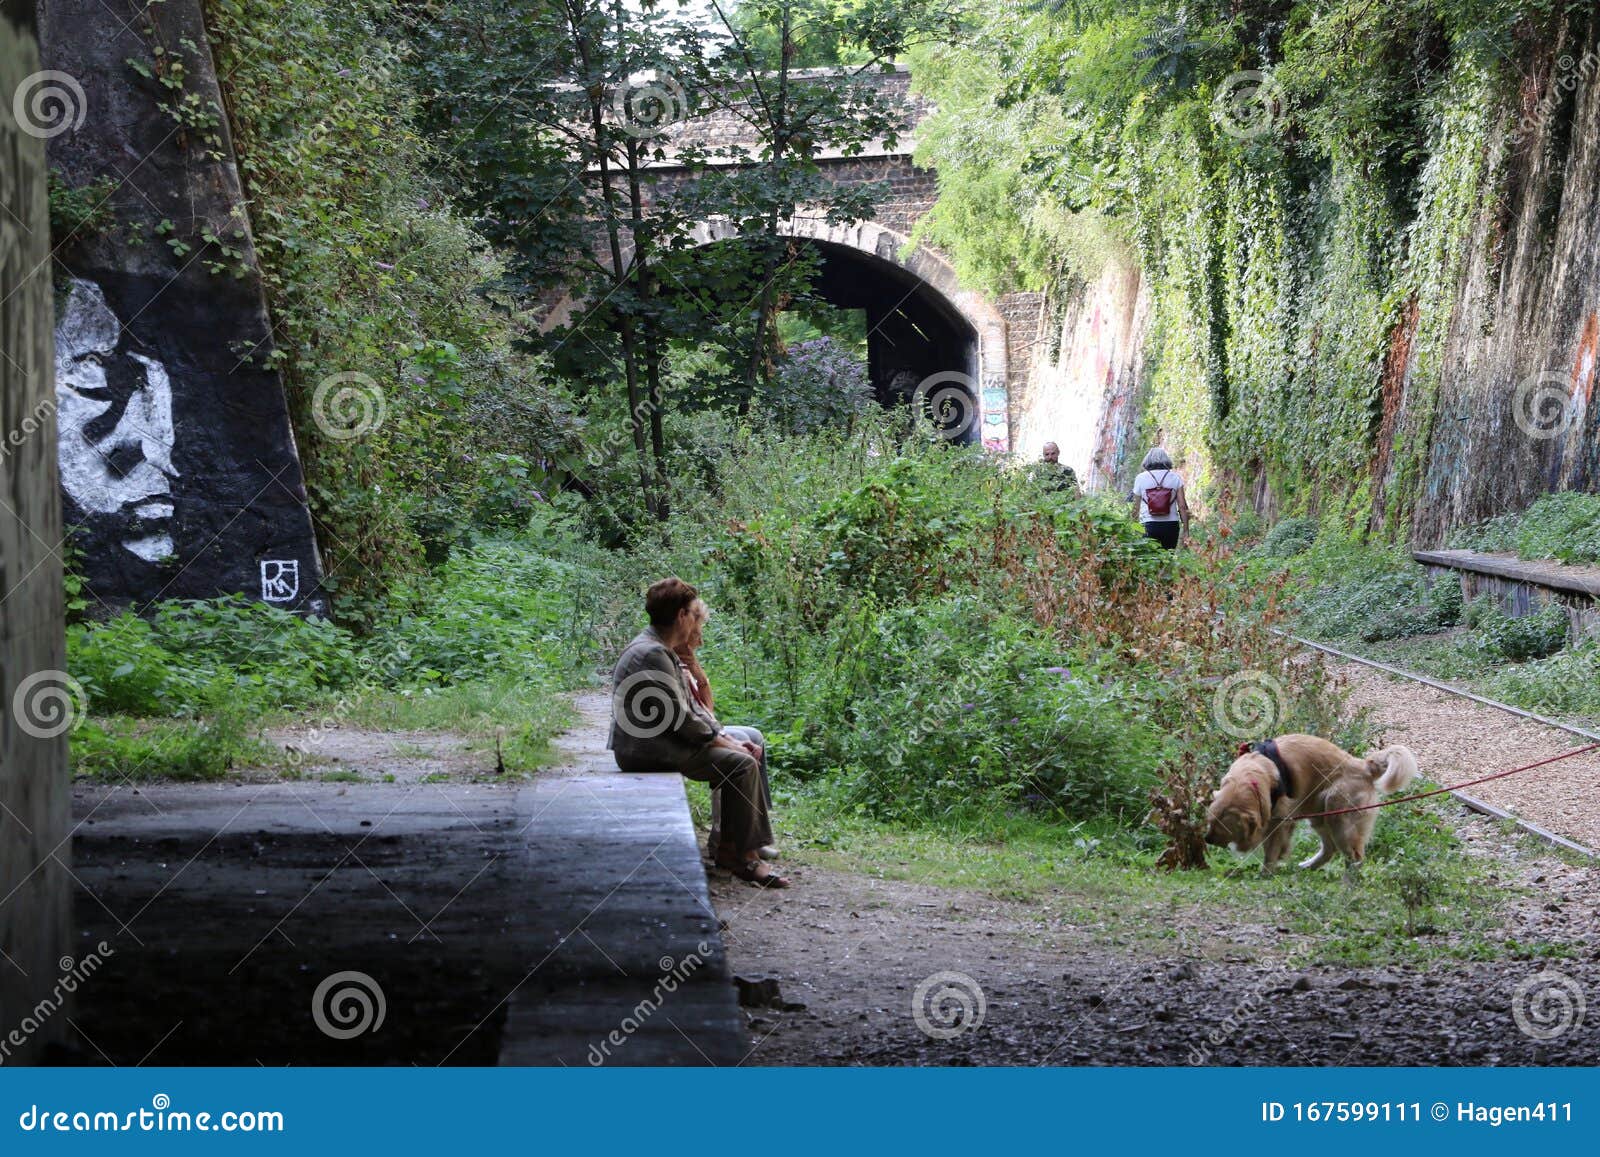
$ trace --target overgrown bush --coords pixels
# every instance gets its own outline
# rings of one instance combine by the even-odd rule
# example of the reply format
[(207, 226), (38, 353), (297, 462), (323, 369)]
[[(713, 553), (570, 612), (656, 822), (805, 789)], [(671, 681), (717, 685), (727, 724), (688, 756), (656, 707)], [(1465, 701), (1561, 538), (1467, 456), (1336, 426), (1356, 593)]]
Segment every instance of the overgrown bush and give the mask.
[(1532, 660), (1496, 673), (1488, 682), (1488, 694), (1522, 707), (1543, 713), (1600, 719), (1600, 640), (1590, 639), (1544, 658)]
[(1258, 548), (1266, 557), (1282, 559), (1294, 557), (1310, 549), (1316, 539), (1318, 527), (1316, 520), (1304, 517), (1293, 517), (1282, 520), (1272, 527)]
[(1516, 663), (1547, 657), (1560, 650), (1566, 643), (1569, 631), (1569, 620), (1565, 607), (1552, 602), (1529, 615), (1512, 617), (1493, 605), (1480, 601), (1472, 616), (1474, 643), (1485, 656)]
[(969, 595), (953, 595), (887, 611), (872, 620), (864, 638), (837, 635), (832, 642), (849, 651), (838, 656), (838, 712), (813, 730), (811, 738), (821, 769), (834, 771), (829, 791), (843, 807), (897, 821), (961, 818), (1010, 806), (1029, 806), (1066, 818), (1113, 815), (1131, 824), (1143, 816), (1160, 753), (1160, 738), (1131, 712), (1133, 697), (1115, 676), (1062, 666), (1063, 648), (1032, 622)]
[(826, 335), (790, 345), (779, 363), (771, 385), (762, 395), (763, 409), (782, 431), (793, 434), (802, 434), (826, 428), (849, 425), (875, 403), (865, 363), (833, 338)]
[(716, 690), (719, 717), (761, 726), (771, 741), (774, 776), (839, 808), (901, 823), (996, 831), (996, 816), (1020, 809), (1075, 822), (1095, 818), (1128, 827), (1152, 812), (1170, 842), (1169, 867), (1204, 866), (1203, 807), (1238, 743), (1217, 722), (1219, 687), (1241, 674), (1267, 689), (1267, 709), (1245, 723), (1254, 738), (1301, 726), (1359, 744), (1359, 726), (1317, 659), (1306, 657), (1267, 629), (1281, 618), (1282, 577), (1255, 575), (1229, 553), (1226, 535), (1174, 557), (1144, 538), (1123, 504), (1090, 499), (1067, 503), (981, 453), (906, 436), (891, 416), (803, 439), (776, 439), (710, 423), (687, 436), (714, 444), (682, 451), (716, 466), (679, 496), (672, 533), (637, 543), (632, 583), (675, 571), (701, 587), (713, 610), (703, 660)]
[(1542, 495), (1526, 511), (1503, 515), (1458, 532), (1452, 537), (1451, 546), (1493, 552), (1512, 552), (1524, 560), (1555, 559), (1571, 564), (1600, 564), (1600, 495), (1574, 491)]
[(1462, 600), (1459, 583), (1448, 581), (1427, 582), (1419, 567), (1406, 571), (1389, 572), (1343, 584), (1324, 584), (1311, 591), (1300, 603), (1299, 628), (1305, 633), (1325, 639), (1356, 639), (1369, 642), (1426, 634), (1450, 628), (1461, 620)]

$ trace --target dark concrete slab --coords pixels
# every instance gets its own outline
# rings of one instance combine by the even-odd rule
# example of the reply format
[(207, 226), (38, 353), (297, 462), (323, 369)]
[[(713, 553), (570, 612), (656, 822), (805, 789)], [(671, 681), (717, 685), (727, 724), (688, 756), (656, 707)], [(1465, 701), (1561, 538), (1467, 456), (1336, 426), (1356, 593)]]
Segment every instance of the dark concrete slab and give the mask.
[(681, 781), (677, 775), (629, 775), (605, 768), (605, 759), (591, 758), (587, 767), (573, 775), (546, 779), (519, 797), (519, 810), (528, 813), (524, 875), (529, 899), (516, 916), (520, 937), (539, 950), (528, 977), (512, 997), (501, 1040), (500, 1064), (627, 1065), (736, 1064), (744, 1057), (744, 1030)]
[[(741, 1060), (743, 1029), (679, 776), (622, 776), (604, 750), (605, 700), (587, 699), (583, 724), (561, 741), (560, 762), (529, 787), (514, 784), (264, 783), (77, 785), (74, 797), (77, 956), (104, 942), (106, 963), (80, 991), (73, 1024), (84, 1064), (725, 1064)], [(352, 973), (384, 1003), (382, 1020), (354, 1036), (330, 1032), (316, 999), (325, 981)]]
[(1468, 550), (1426, 550), (1413, 552), (1413, 560), (1424, 565), (1469, 572), (1547, 588), (1567, 594), (1600, 598), (1600, 567), (1569, 565), (1553, 560), (1523, 560), (1509, 554), (1480, 552)]

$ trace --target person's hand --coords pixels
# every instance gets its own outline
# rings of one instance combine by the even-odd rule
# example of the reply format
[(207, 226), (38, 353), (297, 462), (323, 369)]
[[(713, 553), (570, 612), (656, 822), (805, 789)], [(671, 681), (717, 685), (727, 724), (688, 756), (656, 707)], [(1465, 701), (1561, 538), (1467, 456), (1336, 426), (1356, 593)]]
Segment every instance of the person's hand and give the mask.
[(757, 745), (723, 733), (714, 740), (714, 744), (723, 748), (749, 755), (759, 760), (761, 748)]

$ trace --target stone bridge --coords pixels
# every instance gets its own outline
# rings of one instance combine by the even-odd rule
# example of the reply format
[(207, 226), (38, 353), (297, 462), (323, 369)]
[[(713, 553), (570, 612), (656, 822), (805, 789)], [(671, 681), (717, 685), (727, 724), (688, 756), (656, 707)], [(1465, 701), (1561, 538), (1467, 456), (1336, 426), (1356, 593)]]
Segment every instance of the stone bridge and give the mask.
[[(819, 250), (818, 296), (837, 307), (866, 313), (869, 377), (881, 399), (904, 401), (921, 384), (930, 400), (958, 384), (972, 399), (964, 440), (977, 440), (994, 453), (1012, 450), (1013, 401), (1027, 381), (1040, 322), (1041, 294), (1017, 293), (995, 299), (962, 284), (945, 255), (911, 239), (917, 223), (933, 205), (937, 195), (936, 173), (914, 164), (915, 127), (931, 110), (912, 90), (908, 70), (869, 74), (872, 85), (907, 108), (913, 130), (893, 145), (881, 143), (855, 156), (822, 153), (818, 162), (828, 179), (842, 185), (884, 184), (887, 188), (872, 219), (846, 226), (829, 224), (820, 209), (802, 209), (781, 227), (784, 234)], [(662, 131), (665, 158), (648, 166), (654, 189), (667, 193), (695, 176), (674, 158), (689, 145), (754, 150), (758, 143), (748, 123), (724, 108), (681, 121)], [(710, 220), (699, 223), (692, 236), (699, 244), (716, 244), (738, 235), (731, 222)], [(580, 305), (569, 298), (556, 305), (545, 319), (549, 329), (572, 320)], [(793, 73), (800, 84), (827, 71)]]

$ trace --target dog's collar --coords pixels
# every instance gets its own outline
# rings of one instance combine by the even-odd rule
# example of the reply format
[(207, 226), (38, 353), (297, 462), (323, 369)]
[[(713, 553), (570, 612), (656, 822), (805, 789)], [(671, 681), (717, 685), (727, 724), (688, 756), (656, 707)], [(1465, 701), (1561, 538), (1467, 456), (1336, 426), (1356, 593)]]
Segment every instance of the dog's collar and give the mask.
[(1270, 805), (1275, 805), (1280, 798), (1292, 798), (1291, 781), (1288, 769), (1282, 758), (1275, 740), (1269, 739), (1251, 745), (1251, 751), (1266, 757), (1274, 764), (1276, 771), (1276, 778), (1270, 792)]

